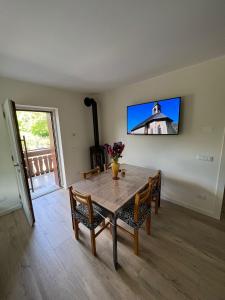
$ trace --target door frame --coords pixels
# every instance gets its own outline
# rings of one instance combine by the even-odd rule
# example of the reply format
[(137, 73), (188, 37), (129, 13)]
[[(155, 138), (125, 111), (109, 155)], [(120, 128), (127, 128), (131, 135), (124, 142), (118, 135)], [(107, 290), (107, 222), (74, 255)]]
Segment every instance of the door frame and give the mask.
[(60, 124), (59, 119), (58, 108), (47, 107), (39, 106), (35, 106), (20, 104), (16, 104), (16, 110), (18, 111), (23, 110), (21, 111), (42, 112), (51, 113), (52, 118), (52, 125), (54, 134), (56, 151), (57, 155), (58, 169), (60, 180), (61, 188), (62, 186), (65, 190), (67, 187), (64, 160), (63, 152), (61, 135)]
[(216, 196), (217, 200), (215, 204), (215, 216), (217, 219), (221, 219), (222, 208), (223, 204), (225, 184), (225, 127), (224, 129), (222, 141), (221, 152), (219, 163), (219, 168), (217, 180), (216, 192)]

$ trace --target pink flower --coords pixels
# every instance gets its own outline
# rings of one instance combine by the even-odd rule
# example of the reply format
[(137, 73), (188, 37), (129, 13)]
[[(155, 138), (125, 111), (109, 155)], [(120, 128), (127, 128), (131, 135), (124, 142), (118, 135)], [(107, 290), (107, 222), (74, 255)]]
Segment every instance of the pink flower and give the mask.
[(112, 146), (108, 144), (105, 144), (105, 149), (106, 147), (107, 152), (112, 159), (117, 160), (118, 160), (118, 158), (122, 157), (121, 155), (124, 149), (125, 146), (126, 145), (121, 142), (116, 142), (118, 143), (114, 143)]

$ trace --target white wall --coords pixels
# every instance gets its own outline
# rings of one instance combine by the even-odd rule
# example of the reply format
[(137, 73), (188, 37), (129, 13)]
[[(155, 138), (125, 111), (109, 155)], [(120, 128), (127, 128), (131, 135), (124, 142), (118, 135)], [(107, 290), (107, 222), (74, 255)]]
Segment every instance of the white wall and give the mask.
[[(217, 186), (225, 122), (225, 56), (214, 60), (168, 73), (148, 80), (109, 91), (99, 96), (101, 101), (102, 143), (122, 140), (127, 145), (124, 154), (124, 161), (133, 164), (163, 170), (163, 198), (172, 201), (200, 212), (204, 214), (219, 218), (221, 201), (217, 196)], [(156, 99), (170, 98), (175, 96), (183, 96), (183, 101), (181, 109), (181, 131), (179, 136), (127, 136), (126, 131), (126, 106)], [(195, 159), (197, 154), (213, 155), (214, 162), (206, 162)], [(225, 184), (225, 178), (222, 178), (220, 186)]]
[[(83, 101), (84, 95), (81, 94), (43, 86), (4, 78), (0, 78), (0, 104), (2, 104), (6, 98), (11, 98), (18, 104), (22, 104), (58, 108), (64, 158), (66, 175), (66, 180), (67, 186), (78, 179), (82, 170), (90, 168), (89, 155), (89, 147), (93, 142), (91, 110), (84, 106)], [(18, 193), (15, 174), (10, 156), (10, 152), (7, 133), (2, 113), (2, 107), (0, 107), (0, 215), (18, 206)], [(76, 134), (74, 138), (73, 133)]]

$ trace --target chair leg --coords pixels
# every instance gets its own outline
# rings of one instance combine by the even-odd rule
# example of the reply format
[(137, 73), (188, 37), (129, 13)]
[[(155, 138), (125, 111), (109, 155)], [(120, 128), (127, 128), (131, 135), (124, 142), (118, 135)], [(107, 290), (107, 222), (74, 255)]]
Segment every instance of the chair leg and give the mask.
[(155, 214), (158, 214), (159, 201), (158, 196), (155, 200)]
[(159, 192), (158, 199), (158, 207), (160, 207), (161, 203), (161, 192)]
[(96, 246), (95, 235), (95, 231), (94, 230), (90, 230), (91, 241), (92, 253), (95, 257), (96, 255)]
[(76, 240), (79, 240), (79, 227), (78, 222), (75, 218), (73, 224), (74, 224), (74, 228), (75, 236)]
[(112, 224), (110, 222), (109, 229), (112, 236)]
[(72, 225), (74, 231), (74, 221), (72, 216)]
[(139, 234), (138, 229), (134, 229), (134, 251), (135, 255), (137, 255), (138, 257), (139, 253), (139, 245), (138, 232)]
[(151, 216), (148, 216), (146, 220), (146, 231), (148, 235), (151, 235)]

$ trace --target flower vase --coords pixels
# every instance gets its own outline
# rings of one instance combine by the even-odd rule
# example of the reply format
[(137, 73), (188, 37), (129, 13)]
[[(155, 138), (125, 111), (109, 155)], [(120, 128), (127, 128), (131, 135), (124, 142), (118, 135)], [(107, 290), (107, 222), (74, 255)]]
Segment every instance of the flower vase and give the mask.
[(119, 165), (118, 161), (112, 160), (111, 167), (112, 169), (112, 173), (113, 177), (111, 177), (115, 180), (118, 180), (119, 179), (118, 175), (119, 171)]

